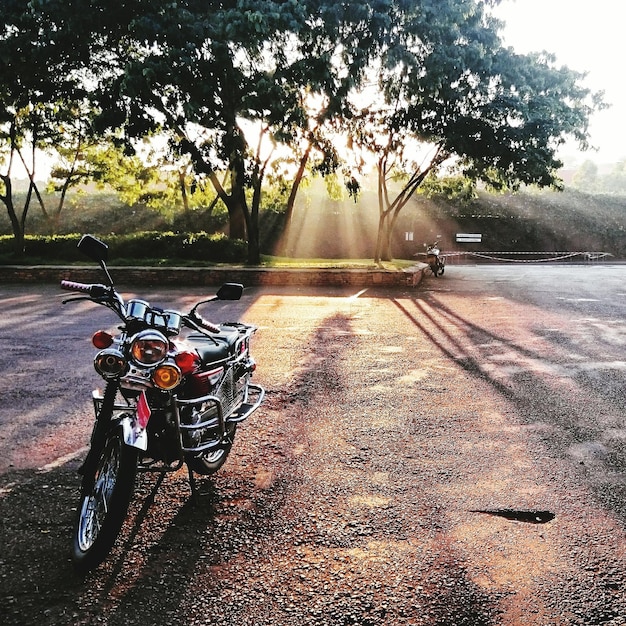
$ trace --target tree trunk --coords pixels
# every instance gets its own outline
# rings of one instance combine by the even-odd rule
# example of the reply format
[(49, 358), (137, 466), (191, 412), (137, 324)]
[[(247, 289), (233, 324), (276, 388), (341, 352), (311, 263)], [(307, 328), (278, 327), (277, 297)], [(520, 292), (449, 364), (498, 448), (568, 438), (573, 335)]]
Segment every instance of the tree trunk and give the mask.
[[(229, 195), (225, 190), (215, 171), (205, 159), (198, 147), (190, 139), (181, 140), (181, 148), (189, 154), (193, 162), (196, 172), (207, 174), (218, 196), (226, 206), (229, 216), (229, 227), (228, 234), (230, 238), (246, 240), (246, 222), (245, 191), (243, 179), (243, 165), (239, 166), (240, 174), (231, 169), (232, 190)], [(236, 162), (233, 162), (232, 167), (237, 167)]]
[(304, 173), (309, 160), (312, 147), (312, 143), (309, 143), (308, 146), (299, 162), (299, 166), (293, 181), (287, 203), (285, 215), (284, 229), (279, 247), (280, 253), (288, 256), (290, 239), (292, 228), (293, 217), (295, 202), (299, 188), (304, 177)]
[(243, 207), (238, 203), (231, 203), (229, 202), (227, 206), (229, 215), (229, 237), (232, 239), (240, 239), (245, 241), (247, 239), (246, 222)]
[(312, 143), (309, 144), (302, 157), (300, 160), (298, 170), (294, 178), (287, 203), (285, 221), (287, 228), (291, 225), (296, 196), (303, 178), (312, 148)]
[(183, 209), (186, 220), (188, 218), (189, 208), (189, 202), (186, 185), (185, 174), (184, 170), (178, 172), (179, 183), (183, 205)]
[(393, 229), (393, 224), (389, 217), (387, 213), (384, 225), (382, 235), (382, 245), (379, 262), (382, 261), (391, 261), (393, 260), (391, 248), (391, 240)]
[(248, 209), (246, 201), (243, 171), (243, 166), (241, 166), (240, 172), (231, 172), (231, 182), (232, 190), (230, 195), (226, 204), (229, 215), (229, 238), (236, 239), (247, 240), (249, 221)]
[(258, 265), (261, 263), (260, 244), (260, 234), (258, 224), (258, 215), (256, 220), (251, 218), (248, 233), (248, 250), (247, 263), (250, 265)]
[(385, 257), (385, 233), (386, 227), (387, 215), (383, 210), (379, 216), (379, 220), (378, 227), (376, 247), (374, 257), (374, 262), (378, 264), (382, 261), (387, 260)]
[(19, 258), (23, 256), (25, 251), (25, 238), (21, 220), (18, 217), (13, 203), (12, 184), (10, 176), (6, 175), (0, 175), (0, 180), (4, 183), (5, 193), (0, 195), (0, 199), (6, 206), (11, 225), (14, 238), (13, 247), (14, 255)]

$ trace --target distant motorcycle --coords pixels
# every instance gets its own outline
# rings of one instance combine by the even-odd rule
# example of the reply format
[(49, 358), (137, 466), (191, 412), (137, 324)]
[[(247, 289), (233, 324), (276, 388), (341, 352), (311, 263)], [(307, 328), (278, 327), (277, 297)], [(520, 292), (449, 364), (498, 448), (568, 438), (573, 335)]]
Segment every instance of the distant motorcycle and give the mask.
[[(250, 383), (256, 365), (250, 353), (250, 342), (256, 328), (239, 322), (227, 322), (216, 325), (203, 319), (197, 311), (200, 304), (222, 300), (240, 300), (243, 285), (231, 283), (224, 284), (212, 298), (199, 302), (186, 314), (154, 307), (140, 299), (123, 300), (115, 288), (105, 263), (108, 250), (106, 244), (86, 234), (77, 245), (81, 251), (101, 266), (108, 280), (108, 285), (61, 281), (61, 288), (83, 294), (63, 301), (88, 300), (111, 309), (121, 320), (118, 336), (100, 330), (93, 335), (92, 342), (99, 351), (94, 358), (95, 369), (105, 382), (104, 392), (93, 391), (95, 418), (89, 451), (79, 471), (82, 475), (81, 491), (73, 537), (72, 560), (77, 571), (84, 573), (96, 567), (106, 558), (122, 527), (133, 493), (137, 471), (172, 472), (187, 466), (192, 495), (196, 494), (194, 474), (209, 475), (221, 469), (231, 449), (238, 424), (250, 416), (261, 404), (265, 393), (262, 387)], [(188, 331), (183, 339), (179, 334), (184, 329)]]
[(439, 242), (437, 240), (431, 244), (424, 244), (427, 248), (426, 255), (426, 260), (434, 277), (442, 276), (445, 271), (445, 264), (446, 260), (445, 257), (440, 254)]

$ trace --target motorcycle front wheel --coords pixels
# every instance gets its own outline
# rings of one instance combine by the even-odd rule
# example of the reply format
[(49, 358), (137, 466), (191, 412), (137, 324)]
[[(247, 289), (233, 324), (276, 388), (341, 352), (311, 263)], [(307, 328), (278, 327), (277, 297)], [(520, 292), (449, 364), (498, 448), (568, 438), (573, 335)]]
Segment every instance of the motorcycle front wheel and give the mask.
[(111, 431), (105, 441), (93, 472), (84, 476), (77, 516), (73, 537), (72, 561), (77, 572), (85, 573), (95, 568), (106, 558), (118, 535), (126, 515), (133, 492), (137, 470), (138, 450), (124, 444), (122, 429), (118, 427)]

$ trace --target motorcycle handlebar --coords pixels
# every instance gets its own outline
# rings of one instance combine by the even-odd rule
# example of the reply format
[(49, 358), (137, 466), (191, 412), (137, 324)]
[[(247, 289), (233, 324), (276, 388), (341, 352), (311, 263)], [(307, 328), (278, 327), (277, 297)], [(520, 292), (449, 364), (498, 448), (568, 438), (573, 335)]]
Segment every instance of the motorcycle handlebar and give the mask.
[[(111, 290), (103, 284), (88, 284), (66, 280), (62, 280), (60, 284), (61, 288), (65, 290), (84, 293), (88, 294), (90, 298), (97, 299), (109, 295)], [(201, 316), (196, 313), (188, 318), (196, 325), (212, 333), (221, 333), (220, 327), (208, 321), (204, 320)]]
[(88, 293), (90, 289), (91, 285), (67, 280), (62, 280), (60, 284), (61, 288), (62, 289), (70, 291), (77, 291), (84, 292)]
[(87, 293), (90, 297), (95, 298), (103, 297), (109, 293), (109, 288), (101, 284), (87, 284), (73, 281), (63, 280), (60, 282), (61, 289), (77, 292)]

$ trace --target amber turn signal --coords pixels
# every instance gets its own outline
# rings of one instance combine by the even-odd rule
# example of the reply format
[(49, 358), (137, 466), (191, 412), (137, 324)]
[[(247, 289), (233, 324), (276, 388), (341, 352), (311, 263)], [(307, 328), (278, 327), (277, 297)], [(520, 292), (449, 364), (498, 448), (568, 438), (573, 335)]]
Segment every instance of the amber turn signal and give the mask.
[(179, 369), (177, 366), (170, 364), (164, 364), (155, 369), (152, 375), (152, 379), (156, 387), (164, 390), (168, 390), (172, 389), (178, 385), (182, 377)]

